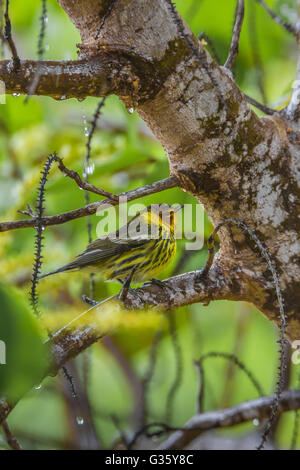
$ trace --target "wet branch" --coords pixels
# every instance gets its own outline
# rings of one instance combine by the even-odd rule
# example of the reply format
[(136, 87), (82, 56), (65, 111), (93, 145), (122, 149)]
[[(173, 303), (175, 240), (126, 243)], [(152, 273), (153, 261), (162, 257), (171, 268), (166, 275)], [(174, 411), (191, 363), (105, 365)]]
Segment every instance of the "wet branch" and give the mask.
[[(89, 204), (87, 206), (53, 216), (44, 217), (42, 220), (43, 226), (60, 225), (72, 220), (94, 214), (99, 210), (103, 210), (113, 205), (117, 205), (119, 200), (113, 199), (106, 199), (101, 201)], [(173, 188), (178, 186), (178, 182), (175, 176), (171, 176), (163, 180), (134, 189), (130, 191), (121, 193), (117, 196), (118, 198), (122, 197), (127, 199), (127, 202), (168, 189)], [(0, 223), (0, 232), (31, 227), (35, 227), (36, 222), (34, 218), (31, 219), (6, 222)]]
[[(176, 431), (165, 440), (158, 449), (162, 450), (182, 449), (185, 447), (202, 433), (214, 429), (230, 427), (256, 419), (261, 420), (270, 416), (274, 397), (268, 396), (248, 401), (227, 409), (212, 411), (195, 415), (186, 425), (184, 429)], [(290, 390), (282, 393), (279, 404), (280, 413), (292, 410), (296, 410), (300, 408), (300, 390)]]
[(79, 175), (76, 171), (68, 169), (64, 164), (62, 159), (60, 157), (56, 156), (55, 160), (58, 162), (58, 166), (59, 170), (67, 176), (75, 181), (78, 186), (79, 187), (83, 189), (105, 197), (116, 202), (119, 202), (119, 196), (117, 196), (109, 192), (90, 184), (87, 182), (81, 179)]
[(45, 95), (56, 99), (79, 98), (84, 98), (87, 96), (105, 96), (113, 92), (113, 86), (110, 77), (110, 70), (105, 59), (101, 60), (89, 59), (90, 60), (59, 61), (21, 60), (16, 74), (16, 72), (13, 61), (5, 60), (0, 62), (0, 80), (4, 82), (7, 94), (17, 93), (26, 94), (32, 89), (32, 85), (38, 73), (39, 78), (34, 90), (34, 95)]

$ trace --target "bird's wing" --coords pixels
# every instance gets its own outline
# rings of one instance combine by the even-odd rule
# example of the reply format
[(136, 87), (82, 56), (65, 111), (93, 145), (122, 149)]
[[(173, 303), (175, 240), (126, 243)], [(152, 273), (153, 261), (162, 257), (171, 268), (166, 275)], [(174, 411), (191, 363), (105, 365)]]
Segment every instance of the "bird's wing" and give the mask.
[(104, 237), (96, 240), (88, 245), (85, 251), (78, 255), (75, 262), (82, 266), (94, 263), (103, 261), (111, 257), (116, 255), (121, 254), (132, 249), (145, 245), (149, 240), (149, 238), (145, 238), (139, 237), (140, 238), (122, 239), (112, 239), (108, 237)]
[(85, 251), (78, 255), (75, 260), (70, 263), (40, 277), (40, 279), (48, 276), (54, 274), (66, 271), (71, 271), (80, 269), (91, 265), (100, 263), (108, 259), (113, 256), (121, 254), (132, 249), (144, 245), (150, 240), (146, 238), (116, 239), (112, 239), (108, 237), (102, 237), (89, 244)]

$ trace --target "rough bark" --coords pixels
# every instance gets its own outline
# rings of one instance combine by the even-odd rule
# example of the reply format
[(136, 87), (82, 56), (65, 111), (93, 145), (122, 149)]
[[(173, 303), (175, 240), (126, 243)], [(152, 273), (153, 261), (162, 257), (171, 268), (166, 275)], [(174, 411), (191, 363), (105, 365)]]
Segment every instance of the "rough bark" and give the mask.
[[(300, 260), (299, 221), (300, 143), (297, 119), (300, 105), (296, 102), (284, 112), (260, 119), (250, 108), (228, 70), (217, 65), (192, 35), (186, 25), (185, 32), (203, 57), (201, 63), (180, 33), (166, 1), (138, 0), (119, 0), (113, 2), (89, 0), (57, 0), (81, 34), (80, 61), (97, 64), (101, 70), (104, 63), (112, 86), (105, 91), (99, 87), (99, 96), (111, 91), (119, 95), (127, 106), (135, 108), (162, 144), (169, 158), (171, 173), (177, 177), (183, 190), (190, 192), (203, 204), (208, 215), (214, 224), (229, 217), (241, 220), (254, 230), (269, 251), (278, 272), (288, 318), (288, 333), (291, 339), (300, 337)], [(277, 321), (279, 317), (278, 304), (269, 270), (246, 235), (237, 228), (232, 226), (221, 228), (221, 249), (218, 255), (217, 264), (227, 276), (231, 276), (235, 284), (236, 299), (250, 301), (271, 319)], [(17, 84), (18, 78), (7, 66), (0, 67), (0, 78), (5, 81), (9, 90), (19, 92), (24, 90)], [(76, 73), (69, 71), (69, 81), (77, 82)], [(93, 83), (93, 72), (87, 80)], [(47, 94), (52, 96), (56, 94), (47, 89)]]

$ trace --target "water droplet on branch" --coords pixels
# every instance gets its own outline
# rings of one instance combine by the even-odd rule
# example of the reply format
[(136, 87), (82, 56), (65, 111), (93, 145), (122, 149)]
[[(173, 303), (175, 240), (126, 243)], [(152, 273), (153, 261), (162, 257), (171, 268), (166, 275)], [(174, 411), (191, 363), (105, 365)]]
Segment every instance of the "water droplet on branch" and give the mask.
[(85, 161), (84, 172), (87, 175), (92, 175), (94, 173), (95, 167), (95, 163), (90, 161), (86, 162)]

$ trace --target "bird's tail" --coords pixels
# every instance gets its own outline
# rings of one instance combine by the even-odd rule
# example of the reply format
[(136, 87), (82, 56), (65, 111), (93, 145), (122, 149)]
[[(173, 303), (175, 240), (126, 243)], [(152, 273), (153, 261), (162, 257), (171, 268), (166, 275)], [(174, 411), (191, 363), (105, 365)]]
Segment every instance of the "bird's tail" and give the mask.
[(39, 279), (42, 279), (51, 275), (67, 271), (78, 269), (78, 264), (74, 261), (57, 269), (57, 270), (52, 271), (41, 276), (39, 276)]

